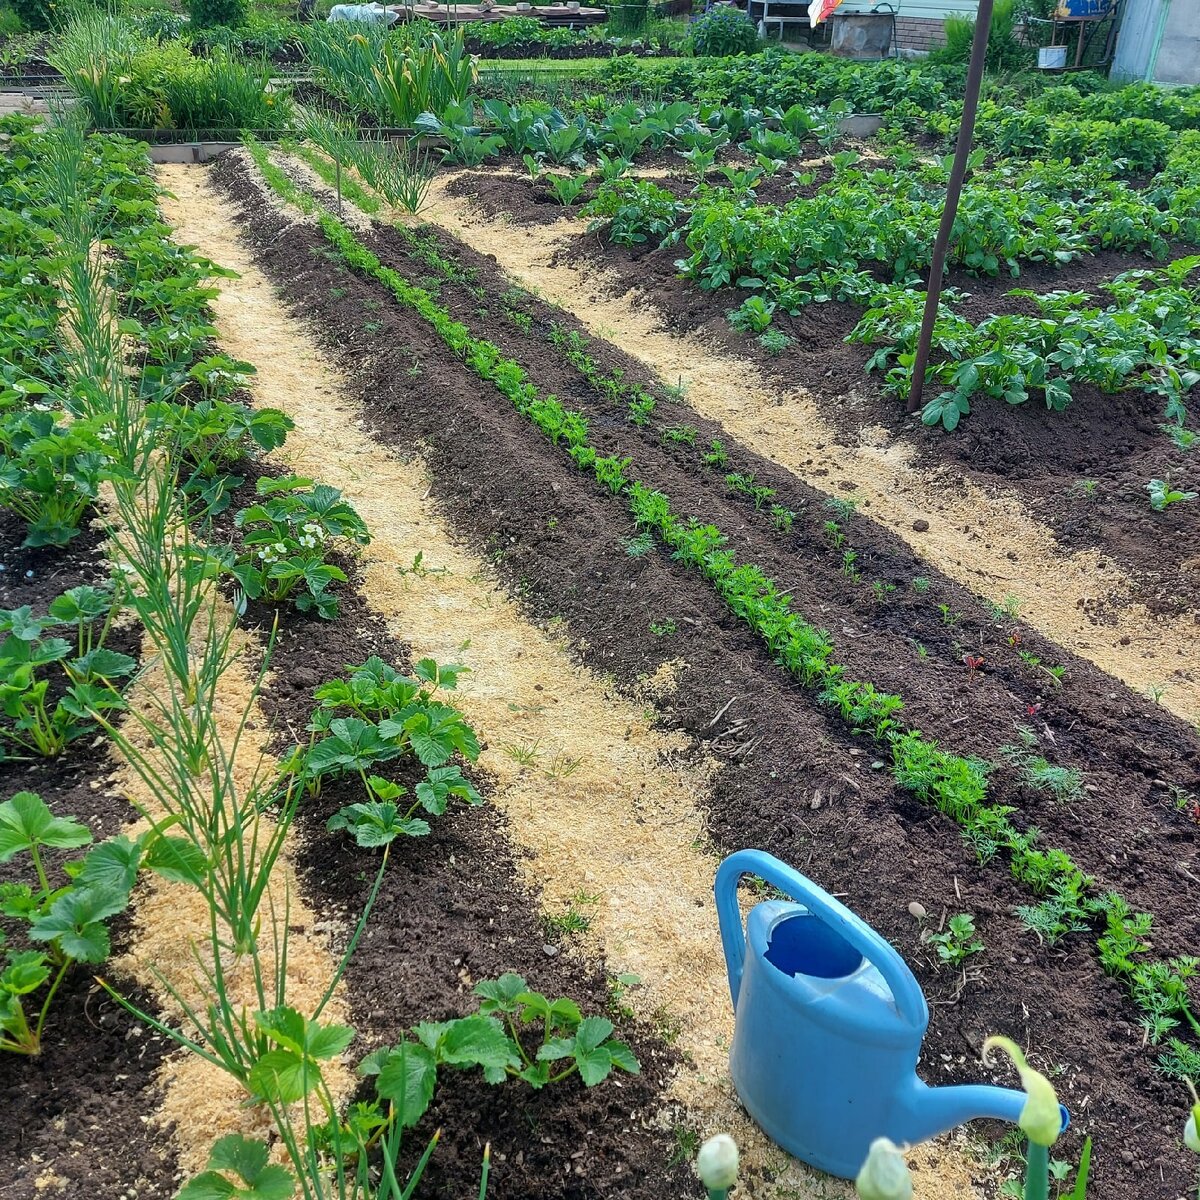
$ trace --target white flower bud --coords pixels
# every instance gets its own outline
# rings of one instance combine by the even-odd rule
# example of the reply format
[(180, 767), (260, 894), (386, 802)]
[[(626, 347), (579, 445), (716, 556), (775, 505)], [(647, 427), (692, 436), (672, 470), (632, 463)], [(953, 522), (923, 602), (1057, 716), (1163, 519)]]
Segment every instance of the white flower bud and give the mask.
[(911, 1200), (913, 1192), (911, 1176), (901, 1151), (889, 1138), (881, 1137), (871, 1143), (867, 1159), (857, 1177), (855, 1183), (860, 1200)]
[(704, 1186), (711, 1191), (727, 1190), (733, 1187), (737, 1179), (739, 1164), (739, 1152), (735, 1141), (728, 1134), (718, 1134), (705, 1141), (699, 1151), (696, 1164), (699, 1177)]

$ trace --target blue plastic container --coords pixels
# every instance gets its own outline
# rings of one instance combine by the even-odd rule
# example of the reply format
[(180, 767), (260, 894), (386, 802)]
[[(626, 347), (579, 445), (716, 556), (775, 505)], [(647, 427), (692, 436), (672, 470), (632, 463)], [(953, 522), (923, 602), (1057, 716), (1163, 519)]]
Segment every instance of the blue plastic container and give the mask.
[(1060, 17), (1077, 17), (1100, 16), (1106, 15), (1113, 6), (1113, 0), (1058, 0), (1056, 15)]

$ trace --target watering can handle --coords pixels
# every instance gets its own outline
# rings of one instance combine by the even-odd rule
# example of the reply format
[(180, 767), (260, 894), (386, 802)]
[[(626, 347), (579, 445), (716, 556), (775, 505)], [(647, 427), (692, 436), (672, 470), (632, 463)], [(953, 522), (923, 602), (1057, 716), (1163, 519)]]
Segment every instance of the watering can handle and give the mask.
[(901, 956), (886, 940), (849, 909), (794, 869), (767, 853), (756, 850), (742, 850), (727, 857), (718, 868), (714, 888), (720, 929), (727, 966), (732, 1000), (736, 1010), (745, 957), (745, 933), (737, 898), (737, 884), (745, 874), (757, 875), (804, 906), (809, 913), (833, 929), (875, 966), (889, 987), (900, 1015), (914, 1026), (923, 1029), (928, 1021), (928, 1009), (919, 985)]

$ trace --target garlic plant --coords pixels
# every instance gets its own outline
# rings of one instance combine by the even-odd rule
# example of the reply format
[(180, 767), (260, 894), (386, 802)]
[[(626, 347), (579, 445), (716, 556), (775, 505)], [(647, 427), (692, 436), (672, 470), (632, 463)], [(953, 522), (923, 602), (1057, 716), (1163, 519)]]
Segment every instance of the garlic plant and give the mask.
[(700, 1148), (696, 1162), (697, 1172), (710, 1200), (724, 1200), (737, 1181), (739, 1166), (739, 1154), (737, 1145), (733, 1138), (726, 1134), (718, 1134), (706, 1140)]
[(860, 1200), (911, 1200), (913, 1193), (912, 1180), (901, 1149), (886, 1137), (879, 1137), (871, 1143), (867, 1159), (856, 1178), (855, 1185)]

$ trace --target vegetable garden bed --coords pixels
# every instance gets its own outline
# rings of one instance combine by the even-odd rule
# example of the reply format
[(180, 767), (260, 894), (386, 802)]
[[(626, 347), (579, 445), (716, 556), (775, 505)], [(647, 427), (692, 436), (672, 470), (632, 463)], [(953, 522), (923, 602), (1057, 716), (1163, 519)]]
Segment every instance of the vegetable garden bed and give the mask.
[[(375, 354), (360, 383), (382, 436), (433, 446), (433, 488), (458, 516), (461, 530), (484, 548), (503, 548), (499, 566), (537, 612), (565, 619), (587, 655), (631, 684), (677, 657), (689, 664), (679, 696), (664, 707), (664, 718), (711, 743), (713, 714), (736, 696), (721, 720), (736, 729), (725, 750), (743, 761), (717, 778), (710, 831), (723, 848), (759, 843), (817, 873), (826, 885), (852, 894), (868, 919), (913, 955), (920, 942), (906, 900), (973, 911), (999, 968), (961, 989), (926, 963), (923, 982), (952, 1003), (931, 1033), (948, 1078), (965, 1069), (960, 1053), (984, 1027), (1022, 1027), (1039, 1046), (1054, 1038), (1067, 1063), (1084, 1063), (1091, 1123), (1172, 1094), (1145, 1059), (1133, 1013), (1074, 934), (1053, 951), (1044, 949), (1009, 916), (1023, 889), (997, 861), (981, 869), (942, 818), (933, 819), (873, 766), (869, 741), (831, 716), (804, 730), (779, 724), (803, 717), (794, 686), (723, 609), (702, 578), (654, 554), (634, 557), (622, 545), (636, 537), (620, 501), (603, 497), (488, 386), (451, 358), (419, 351), (425, 325), (406, 305), (397, 309), (380, 283), (322, 264), (322, 234), (307, 225), (282, 226), (244, 170), (223, 160), (216, 173), (233, 190), (262, 260), (297, 311), (320, 313), (330, 349), (343, 348), (345, 368), (353, 370), (364, 320), (382, 324), (376, 344), (405, 346), (396, 357)], [(991, 786), (1041, 830), (1045, 844), (1064, 847), (1089, 872), (1156, 912), (1157, 948), (1184, 950), (1196, 937), (1193, 916), (1178, 909), (1179, 880), (1152, 865), (1178, 859), (1171, 845), (1194, 846), (1195, 827), (1141, 779), (1186, 776), (1196, 768), (1190, 732), (1144, 700), (1116, 693), (1091, 667), (1056, 652), (1016, 619), (996, 618), (946, 580), (933, 577), (924, 601), (901, 590), (918, 566), (907, 550), (856, 518), (845, 523), (854, 569), (845, 571), (845, 549), (830, 545), (824, 500), (660, 395), (648, 426), (630, 425), (555, 347), (550, 332), (581, 334), (569, 319), (523, 295), (463, 246), (442, 244), (432, 248), (464, 283), (438, 277), (438, 302), (519, 363), (538, 386), (587, 413), (599, 451), (633, 458), (628, 474), (667, 493), (678, 511), (717, 521), (738, 553), (784, 584), (798, 609), (820, 613), (850, 671), (905, 696), (905, 718), (958, 749), (1003, 762), (1000, 747), (1030, 721), (1041, 751), (1082, 767), (1078, 799), (1053, 798), (1029, 782), (1019, 740)], [(699, 461), (695, 449), (662, 436), (688, 423), (700, 448), (721, 439), (732, 471), (776, 492), (772, 499), (795, 515), (785, 535)], [(414, 251), (408, 239), (382, 231), (365, 239), (380, 263), (414, 285), (429, 280), (430, 246)], [(613, 348), (589, 339), (586, 350), (606, 378), (619, 366), (626, 386), (656, 386)], [(1117, 1155), (1097, 1166), (1097, 1195), (1121, 1195), (1137, 1173)], [(1062, 687), (1030, 674), (1017, 649), (1066, 668)], [(452, 416), (431, 400), (443, 388), (461, 398)], [(968, 643), (988, 668), (963, 666), (958, 650)], [(898, 589), (877, 602), (866, 578)], [(585, 570), (591, 584), (585, 595), (569, 584)], [(1019, 993), (1001, 980), (1019, 969)], [(1127, 808), (1134, 794), (1145, 798), (1140, 813)], [(1132, 850), (1131, 830), (1151, 840)], [(1183, 1181), (1165, 1183), (1160, 1195), (1173, 1195)], [(921, 639), (927, 658), (913, 653), (912, 636)], [(1107, 1073), (1123, 1042), (1121, 1067)], [(1063, 1054), (1063, 1037), (1080, 1038)]]
[[(749, 845), (777, 854), (856, 910), (911, 963), (933, 1013), (919, 1068), (931, 1085), (1009, 1078), (977, 1057), (990, 1033), (1024, 1046), (1073, 1114), (1053, 1153), (1059, 1200), (1090, 1153), (1090, 1200), (1176, 1200), (1195, 1188), (1195, 1161), (1179, 1139), (1200, 1067), (1200, 657), (1200, 507), (1193, 490), (1200, 355), (1200, 94), (1015, 79), (1020, 105), (992, 84), (958, 221), (921, 422), (901, 412), (962, 74), (956, 67), (840, 63), (805, 54), (564, 65), (562, 80), (477, 68), (459, 37), (279, 22), (197, 33), (83, 13), (44, 48), (72, 80), (85, 119), (263, 125), (210, 165), (149, 165), (145, 145), (11, 118), (3, 122), (0, 434), (0, 1089), (7, 1103), (0, 1168), (15, 1197), (363, 1200), (700, 1196), (691, 1161), (700, 1137), (726, 1131), (742, 1149), (738, 1195), (764, 1200), (850, 1195), (774, 1147), (741, 1108), (727, 1071), (733, 1020), (711, 886), (720, 859)], [(987, 1124), (905, 1152), (921, 1200), (1019, 1195), (1020, 1145)], [(312, 73), (294, 92), (246, 54), (296, 40)], [(849, 113), (880, 112), (880, 138), (848, 140)]]
[[(664, 326), (679, 333), (693, 333), (750, 362), (780, 388), (804, 387), (846, 439), (856, 441), (864, 422), (881, 427), (888, 437), (914, 443), (929, 467), (949, 466), (983, 485), (1011, 488), (1073, 548), (1094, 548), (1132, 570), (1142, 582), (1136, 598), (1152, 610), (1175, 614), (1192, 613), (1200, 602), (1200, 522), (1194, 506), (1179, 505), (1156, 515), (1146, 503), (1147, 478), (1187, 478), (1191, 465), (1189, 454), (1163, 437), (1162, 399), (1135, 389), (1108, 395), (1089, 383), (1074, 385), (1075, 401), (1059, 413), (1031, 403), (1016, 408), (982, 400), (952, 437), (936, 429), (915, 435), (900, 403), (884, 395), (864, 369), (873, 349), (845, 341), (862, 318), (861, 306), (834, 300), (806, 306), (794, 317), (778, 312), (771, 326), (792, 341), (787, 352), (769, 351), (754, 337), (732, 329), (726, 315), (754, 293), (734, 288), (705, 293), (678, 275), (679, 246), (657, 249), (653, 241), (630, 247), (605, 245), (593, 236), (564, 240), (554, 248), (564, 262), (592, 268), (598, 285), (617, 296), (633, 290), (660, 313)], [(1006, 295), (1015, 286), (1045, 293), (1057, 289), (1102, 295), (1101, 285), (1122, 273), (1153, 268), (1143, 255), (1106, 252), (1059, 268), (1026, 263), (1019, 279), (981, 280), (958, 270), (946, 282), (971, 297), (960, 309), (974, 323), (994, 313), (1029, 313), (1029, 303)], [(526, 179), (498, 174), (485, 181), (461, 176), (451, 190), (483, 206), (495, 219), (552, 225), (568, 214)], [(1178, 259), (1194, 251), (1178, 245), (1171, 250)]]
[[(133, 318), (120, 333), (141, 343), (142, 388), (153, 378), (170, 380), (172, 399), (156, 399), (146, 406), (150, 422), (211, 419), (240, 412), (255, 430), (259, 447), (278, 446), (288, 424), (275, 409), (255, 412), (239, 404), (249, 364), (214, 354), (216, 329), (196, 322), (214, 294), (198, 286), (211, 268), (161, 237), (147, 163), (135, 146), (32, 133), (28, 124), (14, 123), (15, 147), (43, 152), (49, 166), (20, 179), (29, 196), (62, 198), (58, 206), (34, 210), (57, 227), (65, 249), (72, 215), (88, 231), (75, 163), (87, 162), (87, 187), (97, 169), (114, 209), (103, 227), (114, 265), (74, 274), (87, 260), (64, 253), (59, 263), (76, 302), (64, 317), (79, 341), (56, 343), (57, 291), (43, 276), (44, 263), (31, 255), (20, 284), (37, 301), (8, 316), (14, 373), (42, 346), (58, 353), (38, 361), (53, 383), (15, 373), (7, 394), (6, 469), (46, 512), (36, 522), (5, 520), (3, 587), (6, 677), (5, 742), (24, 751), (0, 764), (12, 797), (1, 806), (6, 967), (0, 978), (7, 1120), (0, 1165), (14, 1197), (87, 1189), (91, 1195), (174, 1196), (184, 1178), (198, 1176), (183, 1192), (203, 1192), (212, 1176), (201, 1173), (219, 1134), (214, 1165), (240, 1161), (249, 1179), (262, 1131), (262, 1100), (246, 1106), (247, 1089), (291, 1088), (270, 1058), (260, 1058), (254, 1084), (217, 1070), (212, 1048), (230, 1044), (190, 1023), (206, 1001), (193, 998), (206, 981), (216, 995), (236, 995), (248, 950), (239, 955), (214, 924), (212, 959), (202, 953), (208, 906), (197, 925), (194, 890), (210, 868), (169, 830), (193, 828), (164, 777), (172, 737), (156, 724), (156, 696), (171, 693), (162, 613), (149, 594), (132, 608), (147, 625), (131, 626), (122, 580), (155, 569), (139, 558), (138, 521), (160, 511), (152, 476), (113, 472), (119, 524), (107, 507), (96, 509), (97, 528), (71, 534), (50, 518), (60, 493), (106, 473), (107, 437), (85, 450), (77, 443), (97, 428), (119, 440), (139, 436), (139, 409), (100, 410), (68, 431), (41, 429), (61, 402), (58, 386), (79, 398), (98, 377), (76, 375), (76, 354), (86, 353), (105, 327), (87, 325), (93, 286), (129, 287)], [(447, 1079), (419, 1133), (443, 1150), (427, 1175), (431, 1194), (459, 1195), (487, 1172), (488, 1152), (479, 1136), (494, 1121), (491, 1194), (527, 1195), (534, 1186), (576, 1195), (592, 1173), (612, 1195), (656, 1195), (663, 1177), (686, 1190), (683, 1166), (668, 1167), (669, 1136), (654, 1122), (671, 1051), (617, 1002), (605, 977), (566, 952), (565, 931), (543, 926), (528, 888), (521, 882), (499, 817), (486, 815), (460, 837), (454, 813), (407, 870), (388, 879), (386, 856), (333, 852), (325, 823), (340, 809), (344, 826), (359, 791), (329, 781), (319, 800), (294, 813), (287, 844), (278, 843), (261, 915), (286, 971), (275, 987), (303, 1011), (352, 1017), (385, 1054), (415, 1020), (466, 1015), (476, 1009), (493, 960), (506, 964), (493, 974), (513, 982), (523, 970), (531, 987), (562, 984), (578, 1000), (563, 1000), (552, 1014), (560, 1032), (574, 1025), (588, 1032), (588, 1085), (614, 1070), (618, 1054), (627, 1082), (595, 1107), (592, 1093), (575, 1079), (536, 1095)], [(234, 649), (198, 709), (212, 712), (221, 746), (203, 751), (209, 764), (199, 778), (237, 778), (239, 787), (254, 788), (279, 767), (265, 743), (255, 749), (268, 720), (281, 755), (302, 753), (313, 739), (302, 731), (313, 718), (314, 691), (380, 655), (453, 691), (455, 669), (416, 663), (354, 593), (358, 574), (350, 559), (313, 581), (311, 597), (329, 611), (337, 604), (320, 588), (341, 577), (341, 636), (326, 638), (334, 626), (302, 613), (251, 605), (240, 615), (250, 634), (218, 632), (232, 612), (215, 597), (207, 635)], [(217, 541), (232, 532), (230, 517), (262, 497), (305, 487), (241, 452), (242, 479), (203, 473), (224, 460), (199, 437), (190, 442), (192, 476), (179, 481), (192, 498), (203, 495), (213, 520), (197, 519), (194, 536)], [(480, 801), (455, 765), (434, 778), (412, 764), (380, 768), (379, 789), (454, 789), (441, 802), (462, 797)], [(43, 454), (54, 445), (78, 455), (47, 492), (45, 478), (19, 475), (26, 422), (43, 432)], [(47, 694), (21, 682), (21, 644), (35, 649), (35, 666), (70, 660)], [(38, 754), (23, 743), (44, 707), (67, 746)], [(346, 970), (350, 952), (318, 1005), (315, 992), (334, 968), (326, 943), (360, 945), (363, 972)], [(608, 1010), (632, 1032), (635, 1050), (610, 1038), (614, 1023), (598, 1016), (581, 1025), (576, 1004)], [(211, 353), (182, 380), (173, 372), (158, 374), (156, 354), (181, 353), (185, 367), (201, 347)], [(379, 938), (353, 933), (358, 913), (376, 905), (388, 915)], [(338, 1062), (326, 1064), (323, 1087), (344, 1101), (354, 1089)], [(115, 741), (112, 760), (93, 712), (122, 711), (127, 728), (106, 727)], [(268, 834), (257, 824), (251, 835), (224, 844), (257, 860)], [(406, 1175), (417, 1167), (420, 1146), (389, 1151), (389, 1167)], [(183, 657), (189, 664), (204, 649), (204, 600)], [(272, 675), (260, 692), (257, 677), (263, 644), (277, 649)], [(182, 531), (172, 525), (151, 560), (180, 553)], [(107, 676), (137, 673), (125, 699), (106, 692)], [(69, 548), (19, 549), (27, 534), (72, 543)], [(492, 1018), (476, 1015), (466, 1025), (475, 1033), (502, 1028)], [(282, 1004), (258, 1015), (263, 1022), (296, 1020)], [(444, 763), (452, 752), (423, 742), (422, 759)], [(139, 862), (163, 873), (165, 885), (136, 879)], [(445, 728), (461, 728), (456, 710), (432, 706)], [(466, 760), (479, 753), (469, 729), (457, 737)], [(405, 1101), (404, 1126), (417, 1124), (431, 1097), (414, 1109)], [(416, 1007), (411, 1012), (383, 998), (401, 990)], [(37, 947), (51, 941), (53, 985)], [(331, 1023), (321, 1027), (343, 1041), (353, 1031)], [(73, 641), (46, 637), (45, 629), (67, 628)], [(437, 947), (422, 969), (415, 946)], [(288, 817), (288, 799), (261, 804)], [(229, 957), (219, 990), (213, 966)], [(558, 1065), (562, 1079), (577, 1072), (574, 1061)], [(113, 540), (98, 554), (101, 524)], [(370, 1081), (361, 1085), (365, 1105), (375, 1092)], [(132, 825), (138, 809), (155, 824)], [(39, 886), (29, 887), (31, 852)], [(164, 825), (156, 802), (174, 814)], [(315, 630), (323, 638), (320, 652), (312, 643)]]

